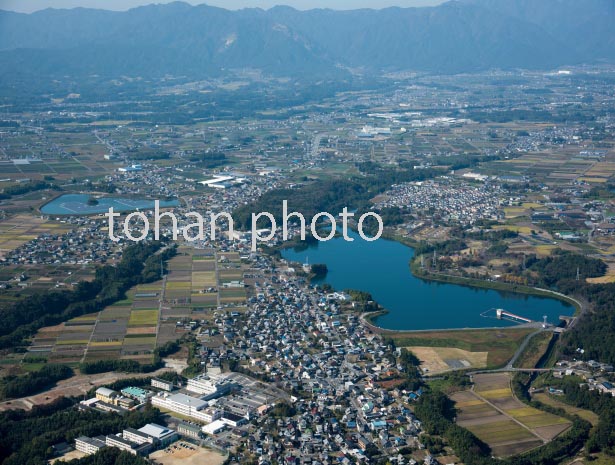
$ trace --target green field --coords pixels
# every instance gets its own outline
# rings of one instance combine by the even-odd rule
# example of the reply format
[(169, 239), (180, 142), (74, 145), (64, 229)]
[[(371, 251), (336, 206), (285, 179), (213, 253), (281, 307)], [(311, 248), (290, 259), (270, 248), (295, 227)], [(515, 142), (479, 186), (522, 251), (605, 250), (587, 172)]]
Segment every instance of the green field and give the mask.
[(591, 411), (578, 408), (574, 407), (570, 405), (560, 401), (552, 397), (545, 393), (537, 393), (531, 397), (547, 405), (557, 408), (561, 408), (569, 414), (573, 415), (577, 415), (582, 418), (590, 422), (594, 426), (598, 423), (599, 419), (598, 415)]
[(128, 325), (129, 327), (148, 326), (153, 326), (157, 325), (158, 321), (158, 309), (143, 309), (135, 310), (133, 309), (131, 313)]

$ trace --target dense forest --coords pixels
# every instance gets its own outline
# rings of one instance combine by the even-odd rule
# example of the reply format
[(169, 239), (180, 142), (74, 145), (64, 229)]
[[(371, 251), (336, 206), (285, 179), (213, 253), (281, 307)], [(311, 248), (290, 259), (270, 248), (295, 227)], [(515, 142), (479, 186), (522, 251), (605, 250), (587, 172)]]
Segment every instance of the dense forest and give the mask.
[(529, 269), (538, 273), (540, 277), (539, 285), (556, 288), (558, 283), (563, 280), (576, 278), (577, 270), (583, 278), (603, 276), (606, 271), (607, 267), (605, 263), (599, 259), (591, 258), (558, 249), (550, 256), (540, 259), (532, 256), (526, 261), (526, 265)]
[(58, 381), (69, 378), (73, 375), (73, 371), (69, 366), (58, 364), (45, 364), (40, 370), (21, 376), (7, 376), (0, 380), (0, 398), (2, 399), (22, 397), (37, 393), (52, 386)]
[[(527, 262), (528, 269), (536, 278), (535, 285), (552, 289), (567, 295), (573, 296), (586, 302), (587, 310), (579, 320), (573, 330), (567, 332), (563, 335), (560, 349), (565, 356), (582, 357), (576, 350), (580, 348), (584, 350), (583, 358), (587, 360), (594, 359), (604, 363), (615, 364), (615, 283), (605, 284), (591, 284), (586, 282), (584, 278), (604, 275), (607, 266), (600, 260), (566, 252), (560, 251), (552, 256), (540, 259), (531, 256)], [(582, 279), (576, 280), (577, 268)]]
[(115, 266), (107, 265), (97, 268), (94, 281), (88, 282), (80, 282), (73, 291), (48, 292), (44, 294), (38, 293), (24, 299), (12, 306), (0, 309), (0, 348), (15, 348), (22, 344), (24, 339), (35, 333), (39, 328), (60, 323), (81, 315), (95, 312), (116, 301), (121, 299), (129, 288), (137, 284), (155, 281), (160, 275), (160, 260), (167, 260), (175, 254), (175, 247), (166, 248), (159, 255), (153, 256), (165, 246), (163, 242), (156, 241), (149, 243), (142, 242), (128, 246), (123, 253), (122, 260)]

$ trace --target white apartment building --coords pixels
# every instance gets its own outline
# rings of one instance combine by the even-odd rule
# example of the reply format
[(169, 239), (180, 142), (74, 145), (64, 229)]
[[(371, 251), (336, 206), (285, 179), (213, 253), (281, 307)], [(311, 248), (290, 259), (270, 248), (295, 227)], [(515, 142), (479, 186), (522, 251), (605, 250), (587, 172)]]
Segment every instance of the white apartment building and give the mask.
[(105, 442), (98, 439), (82, 436), (75, 439), (75, 449), (88, 455), (94, 454), (106, 446)]
[(189, 380), (188, 381), (186, 389), (199, 395), (214, 398), (212, 397), (221, 396), (229, 392), (233, 384), (226, 377), (212, 374), (201, 374), (194, 378)]

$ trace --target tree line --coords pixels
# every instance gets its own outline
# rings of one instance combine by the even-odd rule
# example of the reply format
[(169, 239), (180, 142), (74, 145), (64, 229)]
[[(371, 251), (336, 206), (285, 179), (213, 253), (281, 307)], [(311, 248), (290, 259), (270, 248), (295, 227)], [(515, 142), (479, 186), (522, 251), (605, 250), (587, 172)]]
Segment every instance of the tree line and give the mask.
[(73, 371), (70, 367), (60, 364), (45, 364), (40, 370), (21, 376), (8, 376), (3, 378), (0, 383), (0, 398), (4, 399), (11, 398), (19, 398), (37, 393), (54, 385), (58, 381), (69, 378), (73, 375)]
[(22, 195), (31, 192), (48, 189), (54, 189), (59, 190), (59, 187), (53, 184), (49, 183), (45, 181), (33, 181), (14, 185), (4, 188), (0, 194), (0, 200), (9, 199), (14, 196)]
[(154, 349), (153, 360), (151, 363), (141, 363), (133, 360), (106, 359), (91, 361), (86, 361), (79, 364), (79, 371), (83, 374), (95, 374), (113, 371), (117, 371), (131, 373), (148, 373), (156, 370), (164, 366), (162, 358), (178, 351), (180, 347), (178, 341), (169, 341), (164, 345)]

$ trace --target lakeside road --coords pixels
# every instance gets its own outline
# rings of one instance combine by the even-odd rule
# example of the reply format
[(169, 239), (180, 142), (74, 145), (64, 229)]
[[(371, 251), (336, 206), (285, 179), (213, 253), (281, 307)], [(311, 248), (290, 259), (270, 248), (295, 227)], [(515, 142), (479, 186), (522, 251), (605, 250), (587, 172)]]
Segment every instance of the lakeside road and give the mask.
[[(502, 330), (524, 328), (536, 328), (536, 330), (527, 335), (523, 340), (511, 358), (504, 367), (498, 368), (474, 370), (466, 373), (469, 375), (481, 373), (502, 372), (543, 372), (554, 371), (550, 368), (535, 368), (531, 369), (523, 368), (515, 368), (514, 364), (524, 351), (533, 337), (545, 331), (553, 331), (554, 327), (543, 328), (541, 323), (535, 322), (506, 328), (499, 327), (487, 328), (456, 328), (437, 330), (439, 332), (455, 332), (473, 330)], [(374, 325), (367, 320), (368, 317), (381, 312), (371, 312), (360, 316), (361, 323), (377, 334), (385, 334), (389, 333), (398, 334), (407, 334), (431, 332), (435, 330), (388, 330)], [(458, 370), (451, 369), (450, 372)], [(423, 377), (430, 377), (428, 374)], [(440, 374), (433, 376), (440, 376)]]
[[(419, 279), (430, 281), (454, 284), (482, 289), (490, 289), (498, 291), (503, 291), (545, 297), (553, 296), (557, 299), (573, 305), (580, 316), (586, 309), (587, 305), (582, 302), (577, 298), (555, 291), (548, 289), (527, 286), (515, 285), (498, 281), (494, 281), (471, 278), (443, 273), (436, 273), (430, 272), (424, 275), (417, 275), (411, 267), (411, 271), (412, 275)], [(453, 280), (452, 282), (446, 279), (437, 279), (439, 278), (448, 278)]]

